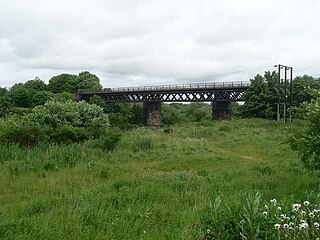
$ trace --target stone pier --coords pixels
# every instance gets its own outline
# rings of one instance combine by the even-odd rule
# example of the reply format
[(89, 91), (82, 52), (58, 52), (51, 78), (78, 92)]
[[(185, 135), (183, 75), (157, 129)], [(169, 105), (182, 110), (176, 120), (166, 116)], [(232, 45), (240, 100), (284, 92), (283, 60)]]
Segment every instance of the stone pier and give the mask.
[(231, 101), (214, 101), (212, 104), (212, 109), (213, 113), (212, 114), (212, 118), (215, 120), (230, 120), (232, 116), (232, 110)]
[(156, 127), (161, 127), (161, 102), (155, 101), (151, 101), (153, 102), (145, 102), (143, 103), (144, 121), (145, 126)]

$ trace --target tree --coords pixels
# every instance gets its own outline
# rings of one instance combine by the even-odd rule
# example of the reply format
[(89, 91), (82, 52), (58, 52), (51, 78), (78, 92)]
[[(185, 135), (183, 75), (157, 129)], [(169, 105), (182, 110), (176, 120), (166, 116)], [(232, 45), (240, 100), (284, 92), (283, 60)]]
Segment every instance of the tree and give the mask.
[(46, 85), (40, 78), (36, 77), (35, 78), (34, 80), (30, 80), (25, 83), (24, 86), (29, 89), (31, 90), (40, 91), (45, 91), (47, 87)]
[(66, 92), (73, 93), (77, 91), (77, 83), (76, 78), (77, 80), (77, 75), (69, 74), (62, 74), (55, 76), (50, 79), (47, 88), (48, 86), (48, 90), (54, 93), (59, 93)]
[(13, 108), (12, 99), (6, 96), (0, 96), (0, 117), (3, 117), (9, 114), (12, 108)]
[(293, 106), (297, 107), (304, 102), (310, 102), (314, 97), (311, 93), (310, 89), (315, 89), (320, 90), (320, 79), (313, 78), (312, 76), (304, 75), (305, 76), (300, 76), (296, 77), (293, 81)]
[(278, 75), (274, 72), (266, 72), (264, 76), (258, 75), (251, 80), (251, 84), (249, 88), (245, 94), (245, 101), (244, 105), (240, 109), (240, 113), (242, 117), (247, 117), (251, 118), (253, 117), (269, 119), (276, 119), (277, 103), (277, 90), (276, 86), (278, 79)]
[(95, 75), (87, 71), (82, 72), (78, 74), (80, 75), (66, 74), (61, 74), (53, 77), (49, 80), (48, 89), (50, 91), (54, 93), (60, 93), (64, 92), (75, 93), (80, 89), (101, 90), (102, 90), (102, 86), (98, 77)]
[(0, 96), (5, 96), (7, 93), (8, 92), (6, 88), (4, 88), (0, 87)]
[(54, 93), (53, 93), (49, 91), (40, 91), (36, 93), (32, 96), (31, 101), (31, 106), (34, 107), (38, 106), (39, 105), (43, 105), (46, 101), (54, 99)]
[(82, 89), (98, 90), (102, 90), (102, 86), (100, 83), (100, 79), (95, 75), (87, 71), (85, 71), (80, 73), (76, 79), (77, 86), (77, 90)]
[(304, 109), (306, 119), (308, 123), (307, 127), (299, 133), (292, 137), (290, 140), (291, 147), (298, 152), (300, 156), (302, 161), (307, 168), (314, 169), (320, 169), (320, 91), (318, 91), (314, 94), (318, 97), (312, 100), (308, 104), (307, 102), (302, 105), (303, 111)]
[(186, 108), (185, 112), (187, 117), (193, 121), (199, 122), (204, 120), (208, 120), (211, 119), (212, 108), (211, 105), (210, 105), (203, 103), (190, 103), (190, 104), (186, 106)]
[(27, 88), (24, 84), (20, 83), (13, 85), (8, 94), (11, 99), (12, 99), (15, 106), (20, 107), (28, 108), (31, 107), (32, 97), (36, 92), (36, 90)]
[(170, 104), (162, 104), (161, 110), (162, 118), (162, 123), (165, 125), (171, 125), (179, 121), (180, 120), (179, 117), (180, 114), (177, 108), (176, 108)]

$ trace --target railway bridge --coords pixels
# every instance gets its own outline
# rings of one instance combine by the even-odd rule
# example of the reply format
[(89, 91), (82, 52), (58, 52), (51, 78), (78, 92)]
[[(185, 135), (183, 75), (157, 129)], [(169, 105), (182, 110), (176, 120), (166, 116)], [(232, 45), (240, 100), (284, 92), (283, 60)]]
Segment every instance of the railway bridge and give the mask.
[(244, 94), (250, 85), (250, 81), (235, 81), (233, 82), (224, 82), (202, 83), (168, 85), (165, 85), (130, 87), (106, 89), (99, 91), (85, 90), (81, 90), (77, 93), (80, 100), (88, 101), (95, 95), (102, 97), (107, 103), (127, 102), (132, 103), (143, 102), (144, 116), (144, 125), (156, 127), (161, 126), (161, 102), (212, 102), (212, 117), (219, 120), (231, 118), (232, 114), (231, 102), (244, 101)]

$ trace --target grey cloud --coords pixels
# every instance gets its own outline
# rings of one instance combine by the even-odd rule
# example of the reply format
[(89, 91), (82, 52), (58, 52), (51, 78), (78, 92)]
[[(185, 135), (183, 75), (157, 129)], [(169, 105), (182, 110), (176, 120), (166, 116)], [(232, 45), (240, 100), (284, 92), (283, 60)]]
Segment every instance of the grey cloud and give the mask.
[(318, 24), (320, 20), (319, 10), (320, 4), (317, 0), (304, 1), (296, 0), (291, 1), (261, 0), (232, 0), (220, 1), (202, 0), (198, 1), (140, 0), (135, 1), (123, 0), (64, 1), (32, 0), (27, 1), (12, 0), (0, 2), (0, 71), (2, 75), (1, 86), (28, 80), (36, 75), (45, 80), (56, 74), (63, 72), (76, 73), (86, 69), (97, 74), (107, 86), (136, 85), (166, 83), (170, 81), (186, 81), (180, 79), (195, 76), (268, 66), (279, 63), (293, 65), (299, 72), (319, 76), (320, 72), (318, 66), (320, 53)]

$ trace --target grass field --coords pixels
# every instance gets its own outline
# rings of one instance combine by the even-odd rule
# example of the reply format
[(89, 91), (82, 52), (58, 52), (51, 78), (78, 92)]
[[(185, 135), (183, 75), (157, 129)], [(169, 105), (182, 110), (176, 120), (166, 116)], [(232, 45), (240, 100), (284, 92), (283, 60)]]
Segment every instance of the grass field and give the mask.
[(287, 138), (302, 126), (295, 123), (284, 126), (272, 121), (254, 119), (252, 120), (235, 120), (223, 122), (188, 123), (173, 126), (173, 132), (167, 134), (161, 129), (138, 128), (125, 133), (114, 151), (108, 152), (92, 147), (90, 142), (65, 146), (53, 145), (41, 145), (33, 149), (23, 149), (16, 147), (0, 147), (0, 239), (192, 239), (203, 238), (206, 226), (200, 221), (210, 201), (219, 195), (225, 203), (235, 207), (244, 202), (245, 197), (256, 192), (262, 193), (262, 201), (269, 201), (272, 197), (284, 202), (303, 201), (316, 195), (319, 189), (319, 173), (309, 171), (304, 169), (296, 153), (292, 151), (287, 143)]

